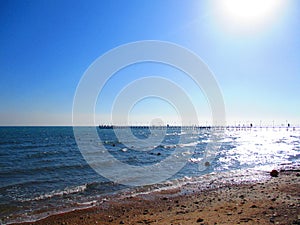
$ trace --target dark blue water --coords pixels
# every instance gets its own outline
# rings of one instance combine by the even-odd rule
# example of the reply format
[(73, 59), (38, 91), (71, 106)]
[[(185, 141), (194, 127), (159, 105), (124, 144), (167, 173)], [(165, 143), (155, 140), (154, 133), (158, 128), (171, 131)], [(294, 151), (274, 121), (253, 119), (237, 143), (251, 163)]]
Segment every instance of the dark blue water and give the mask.
[[(14, 221), (34, 220), (51, 214), (77, 208), (89, 206), (102, 199), (121, 190), (130, 189), (129, 187), (112, 182), (95, 172), (84, 159), (75, 141), (72, 127), (0, 127), (0, 223), (8, 223)], [(113, 129), (97, 129), (100, 140), (112, 156), (129, 165), (152, 165), (170, 156), (179, 142), (179, 137), (186, 135), (185, 143), (180, 143), (181, 147), (188, 149), (192, 147), (193, 151), (188, 162), (183, 169), (168, 179), (172, 182), (188, 177), (198, 177), (207, 173), (230, 171), (248, 168), (266, 171), (279, 165), (300, 164), (300, 130), (275, 129), (263, 130), (259, 129), (245, 130), (225, 130), (220, 140), (221, 146), (211, 164), (205, 171), (199, 171), (198, 164), (202, 159), (206, 147), (210, 140), (211, 130), (197, 130), (187, 134), (183, 133), (179, 128), (168, 128), (167, 134), (160, 145), (154, 147), (149, 145), (147, 151), (137, 151), (118, 140)], [(132, 130), (136, 137), (146, 140), (150, 133), (149, 129), (136, 128)]]

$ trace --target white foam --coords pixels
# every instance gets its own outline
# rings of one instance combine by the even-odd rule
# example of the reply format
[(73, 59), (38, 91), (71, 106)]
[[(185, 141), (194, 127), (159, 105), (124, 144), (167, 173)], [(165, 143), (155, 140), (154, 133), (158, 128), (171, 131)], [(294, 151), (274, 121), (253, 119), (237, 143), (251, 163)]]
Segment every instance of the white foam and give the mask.
[(36, 197), (27, 199), (23, 199), (22, 202), (36, 200), (41, 200), (54, 197), (55, 196), (61, 196), (69, 194), (77, 193), (85, 191), (87, 187), (87, 184), (82, 185), (73, 187), (71, 187), (67, 188), (63, 190), (56, 191), (52, 191), (49, 193), (43, 194)]

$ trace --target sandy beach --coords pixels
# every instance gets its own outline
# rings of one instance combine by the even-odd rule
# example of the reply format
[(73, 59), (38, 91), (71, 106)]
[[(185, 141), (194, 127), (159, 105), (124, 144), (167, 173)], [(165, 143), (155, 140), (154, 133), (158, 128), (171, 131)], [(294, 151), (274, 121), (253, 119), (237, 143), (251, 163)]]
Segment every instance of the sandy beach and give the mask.
[(134, 196), (107, 200), (100, 205), (89, 208), (51, 216), (38, 221), (22, 224), (90, 224), (175, 224), (203, 224), (207, 225), (214, 224), (300, 224), (300, 171), (295, 170), (281, 170), (278, 177), (270, 177), (263, 181), (235, 184), (227, 184), (218, 188), (213, 187), (203, 190), (195, 188), (195, 184), (186, 184), (184, 189), (189, 191), (183, 192), (181, 188), (160, 191), (147, 194), (139, 194)]

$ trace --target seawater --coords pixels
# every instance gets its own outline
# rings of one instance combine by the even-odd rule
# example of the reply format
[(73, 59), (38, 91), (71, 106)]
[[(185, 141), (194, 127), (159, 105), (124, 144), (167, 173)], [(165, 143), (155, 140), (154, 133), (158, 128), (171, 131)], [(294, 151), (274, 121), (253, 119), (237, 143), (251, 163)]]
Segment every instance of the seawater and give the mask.
[[(196, 129), (187, 133), (179, 128), (166, 128), (166, 134), (159, 145), (154, 146), (150, 143), (144, 142), (146, 151), (138, 151), (134, 149), (134, 142), (131, 146), (119, 141), (113, 129), (97, 129), (99, 140), (103, 145), (114, 157), (123, 162), (131, 165), (142, 166), (152, 165), (161, 161), (170, 156), (179, 144), (181, 148), (193, 150), (185, 166), (165, 182), (145, 188), (134, 188), (118, 184), (96, 173), (84, 159), (75, 141), (72, 127), (0, 127), (0, 223), (6, 223), (28, 221), (32, 221), (52, 214), (99, 204), (109, 196), (113, 196), (125, 190), (129, 193), (145, 192), (145, 190), (154, 190), (178, 186), (182, 182), (200, 179), (202, 177), (207, 178), (207, 174), (216, 177), (226, 173), (243, 170), (266, 171), (286, 165), (300, 165), (300, 129), (273, 128), (229, 129), (224, 129), (218, 141), (221, 145), (207, 170), (199, 170), (199, 164), (204, 157), (207, 144), (211, 142), (212, 130)], [(145, 128), (135, 128), (131, 130), (137, 138), (146, 140), (152, 130)], [(179, 140), (184, 140), (184, 143), (179, 143)], [(252, 179), (249, 176), (243, 179)], [(239, 174), (241, 180), (244, 176)], [(183, 135), (186, 138), (180, 139)], [(83, 127), (79, 129), (87, 129)]]

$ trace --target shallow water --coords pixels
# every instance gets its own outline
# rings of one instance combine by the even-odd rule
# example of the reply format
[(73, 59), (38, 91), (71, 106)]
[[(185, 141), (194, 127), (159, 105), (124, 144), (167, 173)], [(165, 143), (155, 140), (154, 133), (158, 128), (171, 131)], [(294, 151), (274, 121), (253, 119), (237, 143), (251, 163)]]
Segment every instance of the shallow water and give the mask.
[[(136, 128), (131, 130), (137, 139), (146, 140), (135, 147), (135, 142), (125, 141), (121, 142), (116, 136), (113, 129), (97, 129), (99, 140), (108, 152), (121, 162), (135, 166), (145, 166), (154, 165), (171, 156), (177, 147), (183, 150), (179, 153), (185, 155), (188, 160), (183, 168), (168, 179), (160, 184), (134, 188), (117, 184), (96, 173), (84, 159), (75, 141), (72, 127), (0, 127), (0, 223), (35, 220), (50, 214), (66, 211), (77, 208), (83, 208), (100, 203), (107, 197), (121, 192), (130, 194), (151, 191), (164, 188), (172, 188), (180, 186), (187, 182), (203, 182), (220, 176), (224, 178), (224, 174), (230, 173), (230, 179), (249, 180), (259, 178), (260, 173), (252, 172), (257, 175), (246, 176), (237, 172), (242, 170), (257, 171), (267, 171), (285, 165), (293, 166), (300, 163), (300, 129), (268, 128), (236, 129), (224, 130), (217, 140), (221, 147), (210, 158), (210, 166), (205, 168), (205, 170), (199, 169), (206, 155), (206, 148), (212, 141), (213, 134), (211, 130), (192, 129), (188, 131), (177, 128), (168, 128), (165, 135), (159, 145), (147, 140), (151, 131), (145, 128)], [(129, 132), (120, 130), (121, 134), (125, 139)], [(109, 166), (111, 162), (102, 160), (103, 165)], [(164, 171), (156, 176), (165, 175)], [(130, 179), (135, 179), (134, 175)]]

